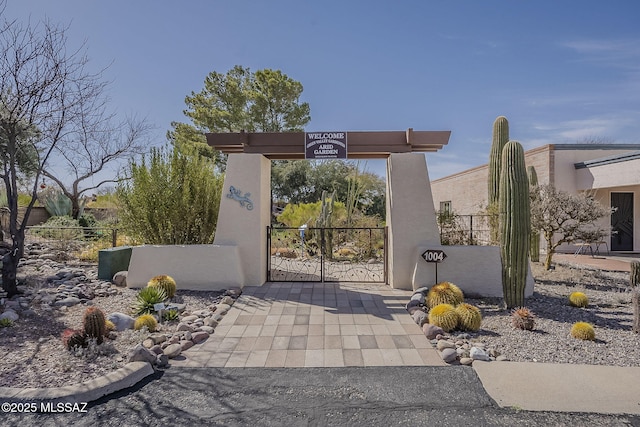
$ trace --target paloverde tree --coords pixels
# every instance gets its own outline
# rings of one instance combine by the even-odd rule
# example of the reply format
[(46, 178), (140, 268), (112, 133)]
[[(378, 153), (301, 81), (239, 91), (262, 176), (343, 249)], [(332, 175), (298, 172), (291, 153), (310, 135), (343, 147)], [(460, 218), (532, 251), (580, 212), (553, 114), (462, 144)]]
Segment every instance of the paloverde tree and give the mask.
[(183, 111), (192, 123), (172, 122), (172, 130), (168, 132), (168, 139), (177, 147), (187, 144), (195, 147), (200, 154), (207, 154), (221, 162), (221, 156), (213, 152), (206, 143), (205, 133), (232, 132), (276, 132), (301, 131), (310, 120), (310, 108), (308, 103), (299, 101), (303, 88), (302, 84), (292, 79), (278, 70), (265, 69), (252, 72), (248, 69), (238, 65), (225, 73), (212, 72), (205, 78), (204, 87), (200, 92), (193, 92), (184, 99), (188, 108)]
[[(82, 48), (78, 50), (67, 50), (66, 27), (44, 21), (36, 24), (11, 21), (0, 17), (0, 122), (2, 169), (0, 176), (4, 184), (9, 212), (8, 230), (12, 241), (11, 250), (2, 257), (2, 286), (9, 296), (17, 294), (16, 272), (18, 263), (24, 252), (24, 240), (26, 224), (36, 199), (38, 181), (54, 150), (81, 126), (83, 114), (95, 99), (99, 98), (105, 85), (98, 74), (89, 73), (86, 66), (88, 61)], [(32, 197), (20, 222), (18, 216), (18, 185), (21, 174), (32, 168), (33, 180), (29, 189)], [(23, 162), (25, 155), (32, 163), (25, 169)], [(84, 118), (87, 126), (91, 120), (89, 116)]]
[(546, 257), (544, 263), (546, 269), (550, 268), (553, 255), (558, 247), (564, 243), (570, 243), (576, 240), (581, 232), (594, 227), (595, 222), (609, 214), (610, 210), (586, 194), (575, 195), (564, 191), (560, 191), (550, 184), (533, 187), (530, 193), (531, 201), (530, 205), (531, 211), (531, 229), (542, 233), (546, 242)]

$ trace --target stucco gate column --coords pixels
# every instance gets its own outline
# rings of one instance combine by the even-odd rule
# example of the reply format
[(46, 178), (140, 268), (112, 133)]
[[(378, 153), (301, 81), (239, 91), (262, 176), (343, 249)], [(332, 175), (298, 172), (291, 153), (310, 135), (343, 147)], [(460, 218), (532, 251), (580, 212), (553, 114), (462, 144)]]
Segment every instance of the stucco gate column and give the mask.
[(426, 161), (424, 154), (420, 153), (391, 153), (387, 159), (387, 181), (386, 214), (388, 229), (388, 272), (389, 284), (392, 288), (412, 290), (413, 286), (413, 277), (417, 259), (417, 253), (421, 247), (440, 247), (440, 238), (436, 219)]
[(214, 241), (214, 245), (227, 246), (236, 246), (238, 250), (240, 266), (244, 277), (244, 285), (253, 286), (258, 286), (266, 283), (267, 243), (267, 228), (270, 224), (270, 207), (271, 203), (270, 182), (271, 165), (270, 160), (259, 154), (239, 153), (241, 154), (229, 154)]

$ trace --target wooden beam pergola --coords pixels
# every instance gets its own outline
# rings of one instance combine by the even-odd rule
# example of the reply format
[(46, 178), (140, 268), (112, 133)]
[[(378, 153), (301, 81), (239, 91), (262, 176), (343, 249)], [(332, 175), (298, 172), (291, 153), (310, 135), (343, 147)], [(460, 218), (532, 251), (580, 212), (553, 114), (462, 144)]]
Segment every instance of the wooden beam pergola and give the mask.
[[(363, 159), (386, 158), (392, 153), (421, 152), (436, 152), (448, 143), (451, 131), (415, 131), (411, 127), (405, 131), (347, 131), (347, 158), (352, 159)], [(305, 132), (248, 133), (243, 131), (236, 133), (207, 133), (206, 137), (208, 145), (226, 154), (239, 153), (256, 153), (261, 154), (270, 159), (305, 159)]]

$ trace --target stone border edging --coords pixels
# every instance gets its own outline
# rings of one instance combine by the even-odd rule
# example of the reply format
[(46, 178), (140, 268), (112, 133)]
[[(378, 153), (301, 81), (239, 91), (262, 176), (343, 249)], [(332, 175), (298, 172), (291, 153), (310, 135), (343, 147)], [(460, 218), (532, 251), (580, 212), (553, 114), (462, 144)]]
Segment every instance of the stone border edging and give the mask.
[(149, 362), (131, 362), (121, 368), (97, 378), (76, 385), (48, 388), (22, 388), (0, 387), (0, 400), (10, 402), (45, 401), (72, 403), (80, 403), (91, 402), (105, 396), (132, 386), (155, 372)]

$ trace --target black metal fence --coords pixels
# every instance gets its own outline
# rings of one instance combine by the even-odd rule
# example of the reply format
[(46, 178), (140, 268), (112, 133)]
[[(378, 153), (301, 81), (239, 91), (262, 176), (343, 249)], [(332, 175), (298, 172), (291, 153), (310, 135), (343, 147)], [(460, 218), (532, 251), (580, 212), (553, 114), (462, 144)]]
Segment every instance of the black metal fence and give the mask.
[[(34, 246), (41, 246), (59, 254), (66, 258), (77, 258), (94, 261), (97, 261), (98, 250), (118, 246), (118, 228), (92, 227), (59, 227), (37, 226), (28, 226), (25, 230), (25, 247)], [(5, 239), (10, 240), (10, 237), (5, 234)]]
[(385, 227), (369, 228), (301, 228), (267, 227), (268, 249), (267, 276), (269, 281), (358, 282), (387, 283), (387, 232)]
[(438, 213), (437, 217), (441, 240), (442, 245), (491, 245), (490, 226), (491, 215), (460, 215), (453, 213)]

